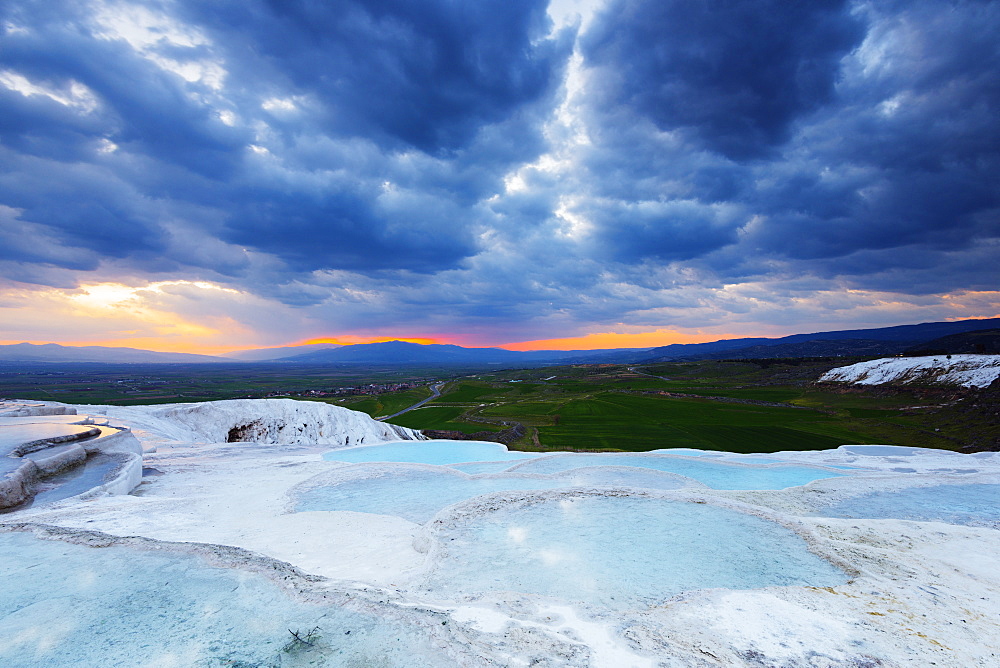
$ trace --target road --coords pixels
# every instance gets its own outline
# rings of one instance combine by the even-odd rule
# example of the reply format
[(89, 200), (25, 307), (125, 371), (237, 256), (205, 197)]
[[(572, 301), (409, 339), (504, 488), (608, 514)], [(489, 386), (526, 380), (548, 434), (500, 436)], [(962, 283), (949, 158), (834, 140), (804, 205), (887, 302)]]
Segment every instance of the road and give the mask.
[(445, 384), (445, 382), (441, 382), (431, 386), (432, 395), (394, 414), (387, 416), (376, 418), (376, 420), (381, 421), (387, 420), (393, 418), (422, 406), (428, 402), (441, 396), (441, 390)]
[(650, 377), (666, 381), (671, 381), (672, 379), (666, 377), (654, 375), (637, 369), (634, 367), (628, 367), (629, 371), (640, 375), (644, 375)]

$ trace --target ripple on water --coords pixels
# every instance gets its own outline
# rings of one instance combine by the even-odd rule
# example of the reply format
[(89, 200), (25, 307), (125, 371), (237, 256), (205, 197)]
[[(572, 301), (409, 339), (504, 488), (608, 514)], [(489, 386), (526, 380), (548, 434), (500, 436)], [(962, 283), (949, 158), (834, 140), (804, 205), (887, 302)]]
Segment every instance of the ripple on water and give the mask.
[(660, 604), (672, 596), (688, 590), (716, 587), (742, 589), (792, 585), (831, 586), (847, 582), (845, 573), (809, 551), (802, 537), (781, 525), (754, 516), (711, 505), (652, 498), (581, 495), (540, 501), (505, 504), (495, 511), (457, 519), (457, 524), (440, 535), (440, 558), (422, 588), (441, 595), (473, 596), (482, 592), (521, 592), (618, 609), (637, 608)]

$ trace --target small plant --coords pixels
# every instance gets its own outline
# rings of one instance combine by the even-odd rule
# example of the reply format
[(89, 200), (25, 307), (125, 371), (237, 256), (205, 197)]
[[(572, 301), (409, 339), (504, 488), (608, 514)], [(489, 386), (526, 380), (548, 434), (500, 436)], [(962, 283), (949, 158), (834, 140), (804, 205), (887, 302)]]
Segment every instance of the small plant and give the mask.
[(301, 650), (305, 647), (314, 647), (316, 641), (320, 636), (321, 628), (317, 626), (304, 634), (298, 630), (293, 631), (289, 628), (288, 632), (292, 635), (292, 639), (284, 646), (284, 652), (291, 652)]

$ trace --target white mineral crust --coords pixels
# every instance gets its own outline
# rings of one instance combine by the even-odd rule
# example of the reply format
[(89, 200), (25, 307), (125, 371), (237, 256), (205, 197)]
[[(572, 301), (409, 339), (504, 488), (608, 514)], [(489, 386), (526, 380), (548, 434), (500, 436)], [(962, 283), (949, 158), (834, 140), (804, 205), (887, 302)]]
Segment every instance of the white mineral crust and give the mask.
[(306, 444), (324, 444), (330, 449), (401, 440), (419, 440), (423, 438), (418, 431), (374, 420), (364, 413), (320, 402), (285, 399), (236, 399), (222, 401), (125, 407), (117, 406), (81, 406), (79, 411), (102, 415), (128, 422), (135, 431), (144, 433), (147, 439), (156, 442), (180, 441), (217, 443), (237, 440), (242, 441), (285, 445)]
[(879, 359), (836, 368), (825, 373), (819, 380), (830, 382), (844, 382), (862, 385), (879, 385), (892, 382), (900, 383), (928, 382), (960, 385), (966, 387), (987, 387), (1000, 376), (1000, 355), (988, 355), (958, 354), (921, 357), (899, 357)]
[[(135, 407), (79, 406), (79, 414), (106, 415), (112, 425), (130, 427), (145, 449), (143, 466), (155, 470), (131, 494), (103, 495), (87, 500), (72, 499), (6, 514), (2, 521), (34, 523), (161, 540), (234, 546), (289, 563), (322, 579), (297, 586), (324, 590), (376, 592), (405, 618), (409, 609), (446, 612), (467, 653), (482, 659), (460, 665), (600, 667), (695, 666), (707, 667), (936, 666), (993, 668), (1000, 665), (1000, 528), (897, 519), (845, 519), (818, 516), (825, 503), (872, 492), (938, 484), (1000, 484), (1000, 456), (994, 453), (966, 454), (886, 446), (847, 446), (828, 451), (776, 453), (767, 457), (789, 463), (850, 467), (843, 475), (780, 491), (725, 491), (696, 486), (658, 494), (695, 494), (709, 503), (728, 504), (788, 523), (806, 537), (811, 550), (846, 569), (845, 583), (826, 587), (792, 586), (745, 590), (707, 589), (684, 592), (661, 605), (625, 612), (505, 590), (451, 600), (420, 586), (437, 551), (425, 543), (448, 539), (447, 525), (434, 532), (398, 517), (342, 511), (293, 512), (292, 489), (346, 464), (322, 460), (322, 453), (337, 447), (419, 437), (417, 433), (383, 424), (357, 413), (319, 403), (241, 400), (228, 402)], [(249, 426), (258, 442), (227, 442), (231, 429)], [(490, 504), (467, 503), (462, 511), (488, 523)]]

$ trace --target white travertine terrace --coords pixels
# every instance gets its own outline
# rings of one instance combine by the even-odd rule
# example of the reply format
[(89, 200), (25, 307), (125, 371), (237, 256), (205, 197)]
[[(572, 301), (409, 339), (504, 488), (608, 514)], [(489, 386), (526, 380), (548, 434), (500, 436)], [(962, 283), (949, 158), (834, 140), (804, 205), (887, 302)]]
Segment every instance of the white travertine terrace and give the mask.
[(141, 445), (128, 430), (109, 427), (106, 420), (96, 420), (86, 415), (78, 415), (72, 407), (43, 404), (0, 402), (0, 510), (14, 507), (32, 500), (38, 487), (45, 486), (46, 480), (72, 469), (82, 467), (98, 458), (104, 462), (108, 473), (100, 483), (79, 491), (88, 496), (102, 493), (127, 494), (141, 482), (142, 472)]
[(424, 438), (418, 431), (373, 420), (366, 414), (321, 402), (297, 401), (289, 399), (236, 399), (223, 401), (124, 407), (100, 406), (87, 406), (80, 409), (128, 422), (135, 430), (147, 435), (144, 442), (223, 442), (246, 441), (287, 445), (308, 444), (323, 444), (329, 449), (401, 440), (419, 440)]
[(861, 385), (879, 385), (889, 383), (904, 383), (925, 382), (959, 385), (965, 387), (987, 387), (1000, 376), (1000, 355), (955, 354), (920, 357), (896, 357), (879, 359), (836, 368), (825, 373), (819, 380), (827, 382), (843, 382)]
[[(130, 494), (112, 490), (25, 508), (1, 517), (7, 528), (85, 544), (121, 544), (148, 551), (186, 550), (192, 553), (244, 555), (222, 561), (225, 568), (250, 571), (281, 581), (292, 599), (338, 598), (364, 604), (399, 623), (425, 624), (429, 615), (436, 619), (434, 637), (452, 665), (613, 667), (650, 666), (786, 666), (790, 668), (828, 666), (997, 666), (1000, 662), (1000, 576), (995, 564), (1000, 548), (1000, 515), (962, 524), (931, 519), (871, 518), (830, 516), (830, 509), (870, 494), (949, 486), (1000, 491), (1000, 453), (967, 454), (887, 446), (845, 446), (833, 451), (769, 453), (768, 460), (816, 467), (845, 474), (779, 490), (724, 490), (693, 483), (674, 489), (640, 489), (619, 483), (625, 469), (615, 468), (614, 487), (593, 486), (593, 474), (582, 487), (490, 493), (455, 503), (422, 525), (398, 517), (345, 510), (294, 512), (298, 492), (339, 480), (364, 480), (363, 467), (377, 467), (380, 478), (394, 473), (392, 464), (350, 464), (322, 459), (330, 449), (402, 438), (397, 430), (359, 414), (307, 402), (243, 402), (134, 407), (80, 406), (79, 412), (124, 429), (141, 443), (148, 474)], [(604, 607), (598, 603), (497, 587), (476, 592), (440, 587), (442, 559), (462, 559), (452, 546), (501, 517), (515, 517), (519, 505), (597, 503), (603, 498), (656, 499), (680, 508), (699, 503), (760, 518), (803, 540), (809, 551), (844, 572), (840, 584), (693, 589), (650, 606)], [(27, 633), (16, 610), (0, 620), (0, 664), (7, 666), (45, 665), (73, 650), (60, 644), (59, 624)], [(696, 459), (738, 463), (741, 468), (773, 466), (742, 455), (703, 453)], [(255, 424), (257, 441), (227, 442), (232, 429)], [(208, 645), (186, 665), (213, 665)], [(504, 568), (486, 563), (475, 574), (503, 578)], [(663, 544), (664, 558), (688, 546)], [(586, 578), (585, 562), (576, 561), (573, 573)], [(765, 558), (770, 546), (761, 543), (753, 558)], [(399, 465), (400, 470), (437, 469), (428, 465)], [(629, 550), (627, 544), (606, 544), (604, 551)], [(347, 665), (331, 654), (326, 665)]]

